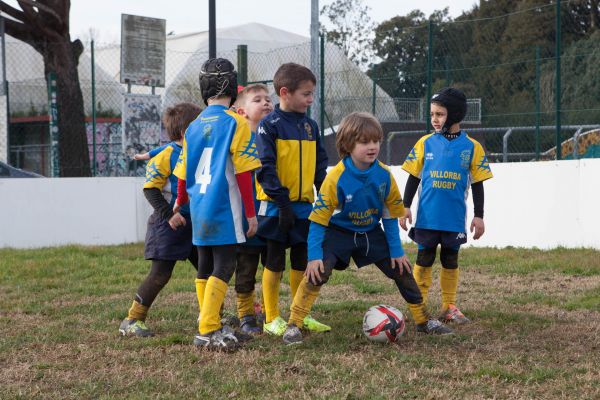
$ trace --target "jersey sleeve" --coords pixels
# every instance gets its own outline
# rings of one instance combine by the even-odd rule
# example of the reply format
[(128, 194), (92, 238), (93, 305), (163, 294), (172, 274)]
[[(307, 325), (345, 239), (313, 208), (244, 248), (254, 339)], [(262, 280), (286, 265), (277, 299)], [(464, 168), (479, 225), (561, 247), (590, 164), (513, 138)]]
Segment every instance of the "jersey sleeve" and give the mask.
[(401, 168), (413, 176), (420, 178), (424, 163), (424, 157), (425, 139), (431, 135), (426, 135), (417, 141), (415, 145), (411, 150)]
[(479, 142), (474, 141), (474, 151), (470, 167), (470, 173), (472, 177), (472, 183), (482, 182), (493, 177), (488, 161), (482, 146)]
[(230, 147), (230, 151), (234, 168), (236, 174), (254, 170), (260, 168), (261, 164), (258, 155), (258, 153), (254, 138), (251, 134), (250, 128), (245, 119), (234, 113), (234, 117), (236, 120), (236, 130), (233, 136), (232, 142)]
[(337, 174), (329, 173), (326, 177), (322, 185), (317, 198), (313, 206), (313, 209), (309, 217), (309, 220), (325, 226), (329, 226), (329, 221), (338, 205), (337, 190)]
[(154, 157), (164, 150), (169, 144), (168, 143), (161, 146), (155, 148), (148, 151), (150, 158), (152, 158)]
[(385, 199), (383, 212), (382, 214), (382, 218), (387, 219), (394, 218), (392, 219), (403, 217), (405, 212), (402, 198), (397, 184), (393, 176), (389, 170), (390, 182), (390, 189), (388, 194)]
[(170, 159), (172, 151), (172, 147), (167, 147), (151, 159), (146, 166), (146, 180), (143, 187), (146, 189), (156, 188), (161, 190), (167, 183), (169, 175), (171, 175)]
[(187, 148), (187, 144), (185, 136), (184, 137), (181, 151), (174, 170), (173, 173), (176, 177), (182, 180), (186, 180), (186, 164)]

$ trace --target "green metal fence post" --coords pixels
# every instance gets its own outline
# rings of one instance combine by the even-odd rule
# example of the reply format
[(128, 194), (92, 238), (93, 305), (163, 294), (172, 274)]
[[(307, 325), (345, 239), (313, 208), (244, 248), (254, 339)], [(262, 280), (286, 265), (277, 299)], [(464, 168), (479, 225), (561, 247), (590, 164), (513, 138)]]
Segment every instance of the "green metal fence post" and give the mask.
[(57, 80), (55, 72), (49, 72), (47, 76), (48, 88), (48, 107), (50, 120), (49, 123), (51, 143), (51, 177), (60, 177), (59, 152), (59, 140), (58, 117), (57, 90)]
[(238, 74), (238, 81), (240, 85), (245, 86), (248, 84), (248, 70), (247, 49), (247, 45), (237, 45), (237, 52)]
[(562, 158), (561, 137), (561, 7), (561, 0), (556, 0), (556, 51), (555, 57), (556, 65), (556, 86), (555, 90), (556, 112), (556, 159), (559, 160)]
[(428, 133), (431, 129), (430, 108), (430, 101), (432, 94), (432, 75), (433, 53), (433, 22), (430, 18), (428, 26), (428, 41), (427, 76), (427, 97), (425, 100), (426, 113), (425, 117), (426, 121), (426, 129)]
[(372, 82), (372, 113), (375, 117), (376, 113), (376, 94), (377, 82), (377, 78), (373, 77)]
[(447, 54), (444, 58), (444, 63), (445, 75), (446, 85), (447, 87), (451, 86), (451, 82), (450, 63), (450, 58)]
[(536, 45), (535, 50), (535, 148), (536, 160), (540, 160), (540, 100), (541, 102), (540, 93), (540, 47)]
[(320, 34), (320, 100), (320, 110), (319, 108), (320, 116), (320, 125), (321, 139), (325, 140), (324, 139), (325, 113), (325, 39), (324, 34)]
[(91, 85), (92, 93), (91, 91), (92, 101), (92, 135), (93, 157), (92, 172), (93, 176), (96, 176), (97, 161), (96, 138), (96, 89), (95, 82), (95, 59), (94, 40), (92, 39), (90, 44), (91, 48)]

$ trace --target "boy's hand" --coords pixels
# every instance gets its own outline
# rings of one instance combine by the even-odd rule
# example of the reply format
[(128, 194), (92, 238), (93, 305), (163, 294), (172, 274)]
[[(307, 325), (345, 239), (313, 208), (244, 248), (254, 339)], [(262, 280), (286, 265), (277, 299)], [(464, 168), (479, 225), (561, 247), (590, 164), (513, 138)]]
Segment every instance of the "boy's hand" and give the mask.
[(308, 281), (314, 285), (318, 285), (322, 281), (321, 276), (324, 272), (324, 265), (322, 260), (314, 260), (310, 261), (309, 260), (305, 273), (306, 278), (307, 277)]
[(246, 233), (246, 236), (249, 238), (253, 237), (256, 234), (258, 225), (256, 216), (255, 216), (251, 218), (247, 218), (247, 220), (249, 227)]
[(478, 217), (474, 217), (471, 224), (470, 228), (470, 232), (473, 233), (473, 239), (476, 240), (478, 239), (484, 234), (485, 230), (485, 226), (484, 221), (483, 219)]
[(296, 217), (292, 209), (291, 205), (286, 206), (279, 209), (279, 221), (278, 225), (280, 232), (287, 233), (291, 229), (292, 229), (295, 223), (295, 219)]
[(173, 208), (173, 213), (178, 214), (181, 209), (181, 205), (176, 201)]
[(407, 220), (412, 226), (412, 214), (410, 208), (406, 208), (404, 217), (399, 218), (399, 223), (403, 230), (407, 231), (408, 229), (407, 224)]
[(180, 213), (176, 212), (169, 220), (168, 222), (170, 226), (173, 230), (177, 230), (180, 226), (184, 226), (186, 225), (186, 221), (185, 219)]
[(411, 265), (406, 255), (403, 255), (405, 256), (395, 258), (391, 258), (391, 263), (392, 269), (395, 269), (397, 265), (400, 275), (402, 275), (404, 270), (405, 271), (409, 274), (411, 273)]

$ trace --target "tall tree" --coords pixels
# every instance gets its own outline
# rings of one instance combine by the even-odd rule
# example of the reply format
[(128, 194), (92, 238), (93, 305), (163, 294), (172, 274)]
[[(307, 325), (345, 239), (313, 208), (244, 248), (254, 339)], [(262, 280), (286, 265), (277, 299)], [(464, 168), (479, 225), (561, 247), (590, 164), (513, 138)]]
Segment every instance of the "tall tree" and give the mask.
[[(377, 55), (382, 61), (374, 66), (369, 73), (387, 93), (394, 97), (405, 97), (418, 98), (423, 97), (426, 91), (428, 46), (428, 22), (429, 18), (437, 26), (448, 19), (448, 8), (441, 11), (435, 11), (428, 19), (420, 10), (414, 10), (405, 16), (396, 16), (380, 24), (375, 31), (374, 47)], [(442, 49), (442, 46), (437, 46), (440, 42), (437, 38), (443, 36), (443, 32), (436, 30), (436, 36), (434, 50)]]
[(49, 72), (55, 72), (57, 79), (58, 125), (60, 137), (59, 144), (60, 176), (66, 177), (85, 176), (90, 176), (90, 164), (84, 117), (83, 97), (80, 86), (77, 68), (79, 59), (84, 49), (80, 40), (71, 41), (69, 30), (70, 0), (17, 0), (18, 8), (12, 7), (4, 1), (0, 1), (0, 10), (11, 18), (5, 18), (6, 33), (32, 46), (43, 58), (46, 80)]
[(370, 7), (364, 5), (362, 0), (336, 0), (330, 4), (325, 6), (321, 10), (321, 15), (325, 15), (333, 25), (333, 30), (324, 29), (327, 41), (337, 45), (342, 49), (348, 58), (354, 62), (360, 67), (365, 70), (373, 60), (372, 39), (372, 33), (375, 27), (375, 23), (371, 19), (369, 15)]

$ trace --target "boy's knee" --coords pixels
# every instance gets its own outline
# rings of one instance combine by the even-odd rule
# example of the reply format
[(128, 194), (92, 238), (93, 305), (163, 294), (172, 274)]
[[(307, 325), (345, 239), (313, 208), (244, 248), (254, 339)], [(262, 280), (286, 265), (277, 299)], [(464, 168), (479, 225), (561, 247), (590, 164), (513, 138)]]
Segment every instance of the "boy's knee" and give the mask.
[(458, 250), (447, 248), (442, 248), (440, 254), (440, 260), (443, 268), (450, 269), (454, 269), (458, 268)]
[(253, 291), (255, 287), (255, 278), (252, 276), (241, 276), (236, 273), (235, 284), (235, 291), (238, 293), (249, 293)]
[(325, 272), (324, 272), (320, 274), (321, 278), (321, 281), (315, 286), (321, 286), (327, 283), (331, 277), (332, 271), (325, 268)]
[(436, 248), (427, 248), (423, 249), (419, 249), (417, 255), (416, 264), (422, 267), (431, 267), (433, 264), (435, 260), (436, 254)]

